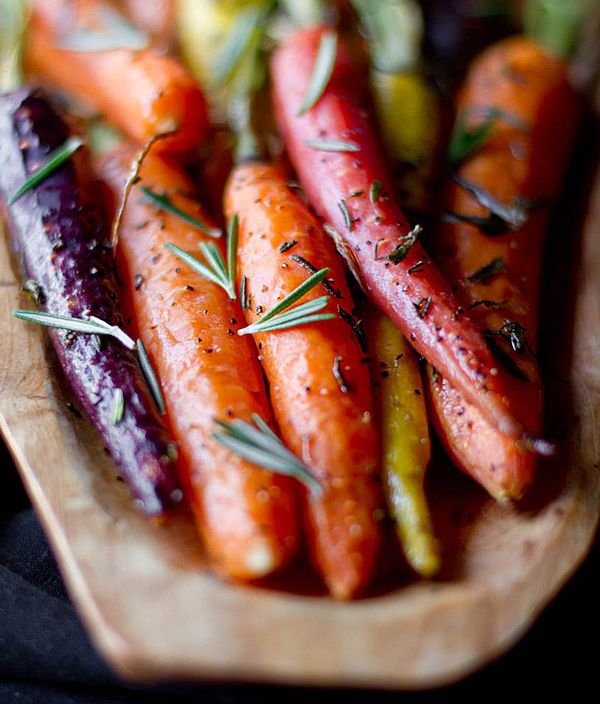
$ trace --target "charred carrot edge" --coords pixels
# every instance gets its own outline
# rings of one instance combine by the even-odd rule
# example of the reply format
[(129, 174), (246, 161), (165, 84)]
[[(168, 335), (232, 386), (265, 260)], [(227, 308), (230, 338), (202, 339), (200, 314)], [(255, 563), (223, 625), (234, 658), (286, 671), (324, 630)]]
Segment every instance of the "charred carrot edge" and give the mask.
[[(458, 168), (458, 182), (449, 184), (446, 203), (452, 222), (441, 226), (435, 240), (436, 259), (449, 280), (457, 282), (459, 298), (481, 328), (488, 331), (489, 341), (499, 356), (499, 362), (513, 373), (507, 392), (523, 410), (526, 426), (538, 434), (542, 423), (542, 389), (536, 355), (538, 293), (543, 241), (552, 202), (557, 196), (572, 141), (579, 104), (567, 81), (565, 63), (547, 54), (531, 39), (521, 37), (508, 39), (489, 48), (473, 65), (458, 103), (458, 114), (467, 116), (473, 128), (490, 114), (498, 115), (488, 140)], [(512, 440), (497, 432), (459, 390), (436, 372), (431, 387), (437, 426), (456, 463), (481, 483), (496, 499), (519, 499), (533, 480), (535, 458)], [(468, 218), (489, 218), (490, 214), (461, 183), (467, 183), (509, 206), (520, 203), (532, 205), (521, 228), (491, 233), (468, 222)]]
[(174, 133), (157, 147), (160, 151), (181, 152), (194, 148), (202, 142), (209, 130), (204, 98), (196, 81), (176, 59), (158, 53), (151, 48), (135, 50), (124, 48), (95, 51), (76, 51), (60, 47), (73, 31), (93, 25), (106, 3), (101, 0), (84, 0), (77, 4), (76, 11), (67, 0), (38, 0), (34, 3), (28, 31), (24, 61), (28, 72), (63, 90), (97, 110), (136, 141), (144, 143), (159, 134)]
[(375, 475), (378, 460), (367, 362), (358, 342), (353, 324), (353, 303), (348, 290), (342, 263), (317, 220), (275, 167), (254, 161), (235, 168), (226, 187), (225, 210), (228, 218), (239, 215), (239, 276), (247, 276), (247, 293), (251, 302), (244, 312), (249, 323), (259, 320), (261, 315), (308, 278), (311, 272), (328, 266), (329, 273), (324, 283), (301, 299), (307, 301), (325, 295), (330, 295), (326, 311), (336, 313), (335, 319), (256, 335), (261, 358), (269, 382), (274, 414), (283, 438), (292, 450), (301, 457), (321, 481), (324, 490), (320, 497), (306, 497), (305, 504), (310, 553), (335, 598), (351, 598), (367, 585), (375, 564), (380, 535), (377, 518), (382, 499)]
[[(302, 115), (298, 115), (313, 68), (322, 36), (330, 30), (319, 28), (295, 33), (275, 54), (272, 63), (275, 110), (290, 156), (313, 206), (338, 232), (354, 252), (364, 287), (372, 301), (388, 314), (418, 351), (448, 377), (481, 412), (490, 423), (515, 439), (523, 437), (527, 427), (521, 418), (522, 409), (510, 404), (506, 390), (509, 383), (508, 375), (495, 361), (483, 338), (417, 240), (418, 229), (412, 228), (392, 198), (393, 190), (378, 146), (357, 92), (355, 71), (340, 40), (331, 78), (316, 105)], [(334, 152), (315, 147), (314, 140), (343, 142), (351, 146)]]
[[(229, 300), (221, 288), (195, 274), (164, 247), (169, 242), (197, 256), (200, 242), (214, 241), (171, 213), (158, 212), (141, 187), (160, 193), (166, 192), (176, 206), (209, 225), (210, 220), (186, 194), (194, 190), (178, 169), (153, 154), (142, 164), (141, 180), (133, 189), (124, 214), (117, 255), (120, 274), (125, 285), (128, 308), (159, 377), (166, 402), (168, 423), (180, 446), (178, 469), (211, 559), (219, 572), (233, 579), (247, 580), (265, 576), (287, 563), (298, 547), (294, 488), (291, 481), (244, 461), (214, 441), (215, 420), (250, 419), (255, 412), (269, 423), (270, 411), (253, 341), (236, 335), (244, 317), (237, 303)], [(98, 173), (109, 184), (117, 200), (135, 151), (127, 149), (110, 154), (98, 164)]]

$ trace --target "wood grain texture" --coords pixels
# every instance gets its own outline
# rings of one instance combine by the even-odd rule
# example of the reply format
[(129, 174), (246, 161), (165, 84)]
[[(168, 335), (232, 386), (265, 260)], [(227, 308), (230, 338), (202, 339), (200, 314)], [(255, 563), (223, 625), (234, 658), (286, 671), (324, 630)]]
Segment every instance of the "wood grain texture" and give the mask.
[(498, 506), (473, 484), (443, 463), (432, 471), (428, 487), (446, 565), (439, 581), (412, 581), (406, 574), (393, 577), (390, 586), (354, 603), (334, 603), (327, 596), (221, 583), (208, 572), (190, 517), (183, 513), (164, 526), (147, 522), (135, 513), (112, 465), (93, 430), (67, 410), (68, 392), (43, 330), (12, 319), (10, 310), (24, 305), (3, 237), (0, 243), (0, 425), (50, 539), (69, 590), (97, 647), (117, 671), (133, 679), (225, 679), (289, 683), (387, 687), (422, 687), (449, 682), (474, 669), (509, 647), (553, 596), (586, 554), (597, 526), (600, 501), (600, 237), (600, 185), (597, 181), (584, 231), (575, 292), (573, 339), (569, 352), (569, 404), (553, 400), (555, 416), (568, 425), (559, 459), (541, 466), (534, 492), (520, 508)]

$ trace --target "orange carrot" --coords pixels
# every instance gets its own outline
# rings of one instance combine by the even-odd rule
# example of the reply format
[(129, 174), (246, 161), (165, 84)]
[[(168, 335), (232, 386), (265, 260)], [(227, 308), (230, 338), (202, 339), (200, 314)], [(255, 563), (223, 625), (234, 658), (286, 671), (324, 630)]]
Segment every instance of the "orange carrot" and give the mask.
[[(246, 580), (261, 577), (284, 565), (294, 553), (298, 542), (292, 481), (252, 465), (218, 444), (212, 437), (216, 420), (242, 419), (248, 421), (255, 412), (269, 423), (270, 415), (263, 379), (252, 340), (235, 335), (244, 318), (237, 303), (229, 300), (218, 286), (202, 278), (183, 264), (164, 245), (169, 242), (195, 254), (200, 243), (210, 238), (169, 212), (158, 213), (141, 188), (160, 193), (167, 192), (173, 204), (206, 223), (207, 218), (187, 195), (192, 187), (176, 168), (150, 154), (141, 168), (141, 182), (133, 188), (125, 210), (117, 253), (120, 273), (125, 286), (128, 308), (159, 377), (164, 392), (168, 423), (180, 446), (179, 470), (210, 557), (220, 572), (232, 578)], [(126, 149), (111, 154), (100, 163), (98, 171), (119, 200), (134, 152)]]
[[(484, 144), (464, 160), (447, 191), (448, 223), (441, 227), (436, 239), (436, 260), (448, 279), (457, 283), (458, 294), (469, 313), (484, 331), (501, 365), (513, 375), (509, 391), (512, 403), (522, 409), (521, 416), (529, 429), (539, 434), (542, 422), (542, 389), (536, 355), (537, 315), (542, 246), (552, 201), (556, 198), (570, 149), (577, 112), (577, 100), (567, 81), (565, 62), (551, 56), (531, 39), (523, 37), (508, 39), (488, 49), (473, 66), (459, 101), (459, 117), (472, 129), (491, 119), (491, 134)], [(432, 386), (433, 404), (443, 439), (456, 463), (480, 482), (496, 498), (520, 498), (533, 478), (535, 457), (489, 425), (478, 410), (444, 379), (434, 373)], [(485, 204), (488, 197), (498, 203)], [(498, 206), (508, 211), (503, 217)]]
[(336, 313), (336, 318), (255, 335), (268, 381), (275, 417), (286, 444), (305, 461), (322, 483), (323, 494), (306, 498), (306, 515), (311, 556), (334, 596), (341, 599), (350, 598), (366, 585), (372, 572), (380, 539), (377, 510), (381, 505), (380, 489), (376, 481), (377, 449), (367, 362), (352, 325), (353, 303), (346, 283), (343, 265), (317, 220), (275, 167), (258, 161), (239, 165), (232, 173), (225, 192), (225, 210), (228, 218), (239, 216), (239, 275), (246, 276), (250, 305), (244, 312), (249, 324), (260, 321), (261, 316), (308, 278), (311, 272), (328, 267), (329, 273), (323, 284), (302, 297), (302, 303), (330, 294), (326, 312)]
[[(176, 152), (186, 151), (199, 145), (208, 133), (208, 121), (203, 95), (196, 81), (178, 61), (148, 48), (120, 48), (120, 35), (106, 18), (106, 10), (112, 6), (104, 0), (81, 0), (76, 5), (66, 0), (37, 0), (33, 5), (25, 57), (26, 68), (29, 72), (58, 87), (97, 110), (136, 141), (144, 143), (157, 135), (173, 133), (169, 138), (160, 142), (160, 150)], [(105, 48), (98, 50), (77, 50), (87, 35)]]

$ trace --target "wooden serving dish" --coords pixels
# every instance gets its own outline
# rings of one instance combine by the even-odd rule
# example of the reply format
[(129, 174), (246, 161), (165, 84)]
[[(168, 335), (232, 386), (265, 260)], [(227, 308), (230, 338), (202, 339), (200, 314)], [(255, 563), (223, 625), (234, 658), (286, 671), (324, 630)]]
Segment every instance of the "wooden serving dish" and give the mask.
[[(560, 302), (568, 314), (556, 312), (545, 333), (560, 353), (548, 356), (550, 431), (561, 440), (561, 456), (540, 466), (536, 486), (522, 507), (500, 507), (443, 460), (429, 475), (429, 492), (445, 565), (441, 577), (431, 583), (393, 574), (375, 593), (353, 603), (337, 603), (315, 590), (309, 576), (301, 590), (229, 585), (209, 574), (190, 516), (182, 514), (165, 525), (153, 525), (137, 515), (93, 429), (70, 411), (68, 390), (43, 330), (12, 319), (11, 311), (23, 304), (4, 236), (0, 238), (0, 426), (47, 532), (70, 594), (100, 652), (117, 671), (135, 680), (210, 679), (396, 688), (433, 686), (459, 678), (508, 648), (527, 628), (578, 565), (590, 546), (598, 521), (600, 499), (600, 183), (597, 179), (580, 242), (567, 213), (551, 257), (546, 309)], [(565, 245), (576, 259), (576, 278), (563, 282)], [(386, 561), (399, 560), (397, 550)]]

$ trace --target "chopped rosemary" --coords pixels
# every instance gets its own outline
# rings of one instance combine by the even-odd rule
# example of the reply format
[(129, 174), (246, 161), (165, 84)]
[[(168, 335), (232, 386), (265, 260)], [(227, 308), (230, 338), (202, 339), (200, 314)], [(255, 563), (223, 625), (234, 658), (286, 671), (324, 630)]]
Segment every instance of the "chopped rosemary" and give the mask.
[(491, 213), (486, 217), (466, 215), (453, 212), (446, 212), (441, 217), (442, 222), (452, 224), (465, 223), (473, 225), (479, 228), (481, 232), (491, 237), (501, 236), (507, 233), (507, 223), (495, 214)]
[(51, 153), (46, 160), (13, 194), (8, 201), (9, 206), (13, 204), (26, 193), (34, 188), (46, 179), (66, 161), (83, 145), (83, 141), (78, 137), (72, 136), (66, 139), (64, 143), (54, 150)]
[(96, 7), (94, 11), (95, 16), (90, 17), (90, 27), (72, 30), (62, 36), (58, 47), (69, 51), (84, 52), (96, 52), (123, 49), (134, 51), (145, 49), (149, 46), (150, 40), (147, 34), (125, 20), (123, 16), (109, 6), (103, 4)]
[(299, 109), (297, 115), (301, 116), (313, 107), (323, 95), (331, 76), (335, 62), (337, 53), (337, 34), (332, 31), (326, 31), (321, 36), (320, 42), (311, 76), (309, 80), (305, 96)]
[(336, 356), (333, 363), (332, 372), (341, 392), (344, 393), (350, 393), (350, 388), (344, 378), (341, 368), (342, 356)]
[(122, 420), (124, 413), (125, 404), (124, 403), (124, 395), (122, 389), (118, 387), (115, 391), (113, 399), (113, 407), (111, 421), (113, 425), (117, 425)]
[(495, 110), (490, 110), (481, 123), (469, 129), (467, 122), (468, 120), (466, 111), (462, 111), (457, 117), (448, 150), (448, 158), (451, 165), (455, 167), (471, 156), (483, 146), (490, 138), (498, 116)]
[(304, 324), (336, 318), (335, 314), (330, 313), (318, 314), (326, 306), (329, 300), (329, 296), (321, 297), (292, 308), (289, 308), (307, 293), (321, 283), (330, 271), (327, 267), (316, 272), (267, 312), (257, 321), (244, 328), (238, 330), (238, 335), (252, 334), (282, 330)]
[(420, 319), (424, 319), (429, 312), (432, 300), (431, 296), (422, 298), (418, 302), (413, 304), (416, 310), (417, 314)]
[(353, 221), (350, 214), (345, 199), (339, 199), (338, 206), (342, 214), (344, 221), (345, 225), (349, 231), (352, 231), (353, 225)]
[(87, 319), (56, 315), (44, 312), (29, 310), (13, 310), (13, 316), (19, 319), (49, 327), (90, 334), (103, 335), (108, 335), (113, 337), (120, 341), (123, 345), (132, 350), (135, 346), (135, 342), (122, 330), (118, 326), (109, 324), (95, 316), (91, 316)]
[(144, 344), (139, 337), (135, 344), (138, 355), (140, 368), (147, 383), (159, 411), (160, 415), (164, 415), (166, 412), (164, 397), (156, 374), (149, 359)]
[(236, 213), (231, 220), (227, 236), (227, 266), (224, 261), (219, 247), (214, 242), (204, 242), (200, 244), (200, 249), (208, 264), (203, 263), (181, 248), (171, 243), (166, 243), (165, 247), (172, 253), (204, 278), (219, 286), (225, 290), (231, 301), (236, 299), (235, 285), (236, 267), (236, 257), (238, 238), (238, 218)]
[[(293, 254), (288, 257), (298, 263), (312, 275), (318, 271), (314, 265), (303, 257), (298, 255)], [(328, 294), (336, 298), (341, 298), (341, 292), (333, 287), (331, 283), (325, 278), (322, 282), (323, 287)]]
[(410, 275), (414, 275), (415, 274), (424, 272), (424, 266), (430, 261), (425, 259), (420, 259), (413, 265), (409, 268), (407, 273)]
[(475, 283), (487, 284), (493, 277), (502, 272), (505, 271), (505, 263), (502, 257), (495, 258), (471, 275), (467, 277), (468, 281)]
[(515, 321), (505, 320), (503, 326), (498, 330), (485, 330), (484, 332), (488, 335), (499, 335), (508, 342), (509, 342), (514, 352), (523, 355), (529, 347), (526, 336), (526, 330), (521, 324)]
[(249, 299), (247, 295), (247, 278), (244, 274), (241, 279), (240, 290), (240, 303), (242, 310), (246, 310), (250, 307), (249, 303)]
[(521, 381), (530, 382), (530, 380), (508, 353), (498, 344), (493, 336), (498, 334), (498, 331), (483, 331), (485, 340), (488, 347), (494, 356), (502, 363), (505, 368), (512, 376)]
[(368, 348), (368, 342), (362, 326), (362, 320), (356, 320), (354, 316), (339, 305), (337, 307), (340, 318), (350, 326), (356, 336), (362, 351), (367, 354)]
[(496, 310), (509, 307), (509, 300), (495, 301), (487, 299), (482, 299), (474, 302), (475, 303), (470, 304), (468, 308), (470, 310), (482, 306), (488, 309), (494, 309)]
[(331, 152), (356, 152), (360, 151), (360, 147), (354, 143), (337, 140), (316, 139), (312, 140), (306, 140), (305, 145), (316, 150)]
[(383, 187), (383, 183), (378, 179), (372, 181), (370, 188), (370, 199), (372, 203), (376, 203), (378, 201), (381, 191)]
[(298, 242), (295, 238), (290, 241), (286, 241), (281, 244), (279, 248), (279, 250), (282, 254), (286, 252), (295, 246)]
[(524, 225), (528, 218), (528, 213), (535, 204), (529, 202), (522, 198), (515, 198), (511, 206), (507, 206), (495, 199), (487, 190), (455, 174), (453, 177), (456, 182), (475, 197), (478, 202), (493, 214), (500, 218), (514, 229), (518, 230)]
[(252, 414), (253, 425), (238, 418), (228, 423), (220, 420), (215, 421), (219, 429), (213, 432), (214, 439), (229, 450), (252, 463), (283, 475), (294, 477), (305, 485), (314, 496), (320, 494), (322, 488), (320, 483), (309, 467), (288, 449), (258, 414)]
[(410, 250), (417, 240), (423, 228), (417, 224), (408, 234), (401, 238), (400, 242), (397, 246), (386, 258), (394, 264), (396, 265), (403, 261), (408, 254)]
[(217, 238), (222, 235), (221, 229), (208, 226), (204, 222), (199, 219), (194, 217), (174, 204), (166, 193), (160, 194), (143, 185), (139, 187), (142, 191), (157, 208), (157, 210), (161, 210), (174, 215), (193, 227), (212, 237)]

